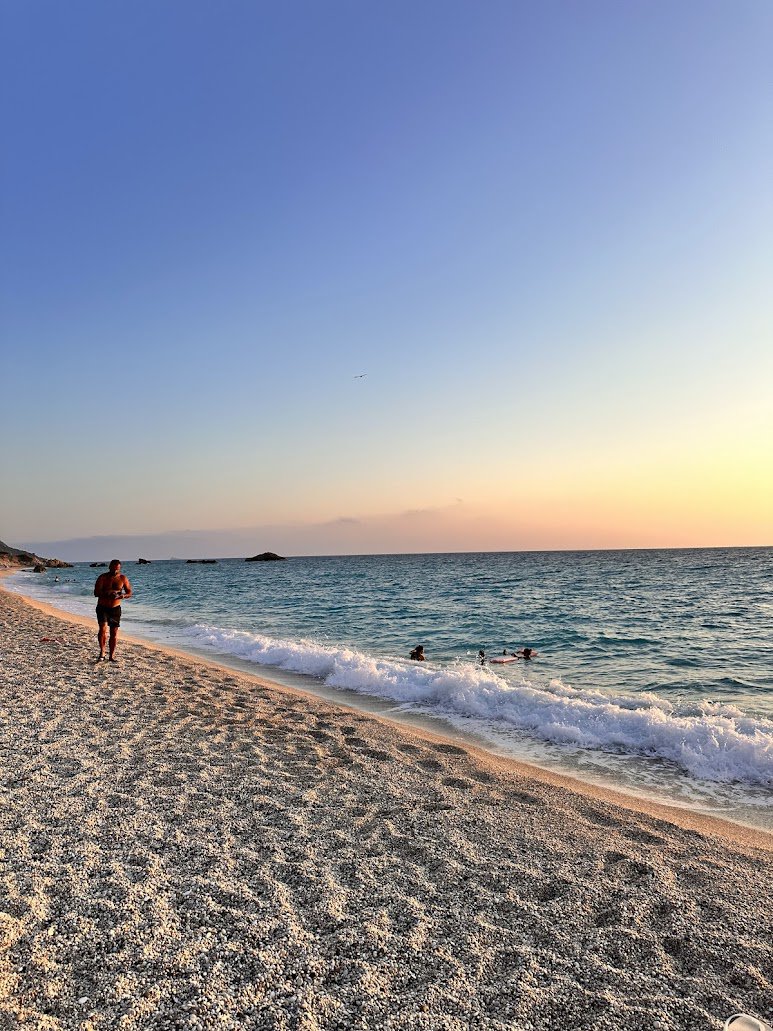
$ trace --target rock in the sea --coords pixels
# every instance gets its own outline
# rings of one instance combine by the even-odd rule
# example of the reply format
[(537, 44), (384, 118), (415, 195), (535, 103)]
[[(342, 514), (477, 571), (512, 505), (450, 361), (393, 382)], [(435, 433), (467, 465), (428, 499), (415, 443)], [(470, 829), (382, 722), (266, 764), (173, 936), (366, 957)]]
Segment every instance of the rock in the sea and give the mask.
[(186, 560), (186, 564), (216, 564), (218, 560), (210, 559), (197, 559), (195, 560), (191, 559)]
[(46, 566), (40, 563), (36, 563), (33, 568), (33, 571), (37, 573), (46, 573)]
[(266, 561), (284, 561), (286, 558), (275, 553), (269, 552), (265, 552), (251, 557), (246, 558), (245, 561), (249, 562)]
[(143, 559), (145, 558), (138, 558), (137, 563), (138, 564), (151, 564), (151, 560)]
[(90, 568), (99, 568), (106, 567), (108, 563), (102, 562), (94, 562), (90, 563)]

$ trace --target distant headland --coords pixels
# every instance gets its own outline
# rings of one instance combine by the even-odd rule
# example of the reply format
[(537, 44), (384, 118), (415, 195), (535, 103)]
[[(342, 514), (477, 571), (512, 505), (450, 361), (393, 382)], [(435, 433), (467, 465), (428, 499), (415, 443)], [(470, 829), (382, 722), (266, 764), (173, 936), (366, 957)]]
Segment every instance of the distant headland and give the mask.
[(44, 572), (48, 568), (72, 568), (71, 564), (56, 558), (43, 558), (25, 550), (14, 548), (0, 541), (0, 568), (9, 569), (19, 569), (31, 567), (35, 572)]

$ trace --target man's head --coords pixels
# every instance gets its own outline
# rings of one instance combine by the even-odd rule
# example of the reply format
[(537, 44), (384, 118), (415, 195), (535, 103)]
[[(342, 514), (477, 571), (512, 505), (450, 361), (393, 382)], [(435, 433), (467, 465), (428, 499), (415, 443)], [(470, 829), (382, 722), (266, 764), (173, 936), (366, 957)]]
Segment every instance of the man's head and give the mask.
[(120, 572), (121, 565), (120, 560), (114, 559), (109, 563), (109, 572), (114, 573)]

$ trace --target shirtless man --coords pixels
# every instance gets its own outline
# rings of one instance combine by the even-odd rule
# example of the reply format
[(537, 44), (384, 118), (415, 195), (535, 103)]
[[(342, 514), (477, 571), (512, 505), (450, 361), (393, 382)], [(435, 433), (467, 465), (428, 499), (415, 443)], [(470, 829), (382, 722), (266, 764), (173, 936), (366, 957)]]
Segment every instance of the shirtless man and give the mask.
[(115, 654), (121, 615), (121, 600), (132, 596), (132, 588), (126, 576), (121, 573), (121, 565), (119, 560), (115, 559), (109, 563), (109, 571), (100, 575), (96, 581), (93, 594), (98, 598), (96, 613), (99, 625), (98, 639), (100, 648), (99, 662), (104, 660), (108, 626), (109, 628), (109, 661), (116, 661)]

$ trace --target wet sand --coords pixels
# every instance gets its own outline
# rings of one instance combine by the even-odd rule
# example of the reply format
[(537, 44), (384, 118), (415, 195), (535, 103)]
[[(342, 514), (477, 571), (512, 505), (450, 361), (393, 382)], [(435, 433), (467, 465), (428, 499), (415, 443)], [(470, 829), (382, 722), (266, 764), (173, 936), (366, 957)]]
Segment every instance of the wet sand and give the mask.
[(0, 820), (0, 1029), (275, 1028), (587, 1029), (720, 1028), (724, 1017), (739, 1010), (773, 1018), (773, 918), (770, 835), (615, 796), (318, 698), (164, 649), (122, 639), (119, 665), (96, 664), (96, 625), (58, 615), (0, 590)]

